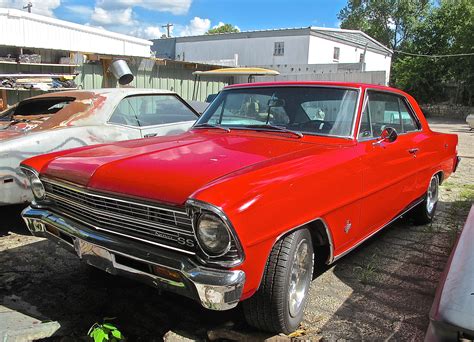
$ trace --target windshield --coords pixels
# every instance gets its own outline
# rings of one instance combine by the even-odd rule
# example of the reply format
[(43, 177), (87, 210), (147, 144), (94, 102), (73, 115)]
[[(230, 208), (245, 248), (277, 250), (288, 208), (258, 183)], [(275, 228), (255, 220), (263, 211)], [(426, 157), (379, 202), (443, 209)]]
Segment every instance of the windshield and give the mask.
[(217, 125), (230, 128), (248, 128), (248, 129), (265, 127), (274, 128), (278, 127), (307, 134), (346, 137), (350, 137), (355, 116), (358, 91), (352, 89), (320, 87), (268, 87), (229, 89), (220, 93), (196, 124), (196, 126), (203, 125)]

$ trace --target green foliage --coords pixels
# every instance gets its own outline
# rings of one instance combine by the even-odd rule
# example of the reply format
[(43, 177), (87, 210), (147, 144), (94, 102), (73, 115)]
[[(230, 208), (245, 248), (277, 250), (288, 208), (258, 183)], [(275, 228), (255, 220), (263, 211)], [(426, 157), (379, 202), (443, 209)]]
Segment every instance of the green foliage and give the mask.
[(472, 105), (474, 101), (474, 56), (439, 58), (412, 56), (397, 52), (401, 51), (419, 55), (445, 55), (474, 53), (474, 0), (440, 0), (434, 5), (432, 1), (424, 0), (348, 0), (348, 4), (340, 12), (338, 17), (341, 21), (341, 28), (362, 30), (388, 47), (395, 50), (392, 69), (391, 84), (410, 93), (421, 102), (440, 102), (450, 99), (454, 102)]
[[(459, 103), (472, 104), (474, 96), (474, 56), (435, 58), (399, 56), (393, 66), (393, 77), (392, 81), (396, 86), (413, 93), (422, 102), (437, 102), (444, 101), (450, 98)], [(447, 55), (469, 53), (474, 53), (474, 2), (470, 0), (442, 0), (439, 6), (432, 8), (427, 18), (419, 24), (415, 31), (413, 38), (406, 42), (404, 50), (411, 53), (433, 55)], [(450, 94), (448, 89), (452, 89)]]
[(123, 341), (124, 337), (117, 327), (109, 323), (104, 322), (103, 324), (96, 323), (90, 328), (88, 332), (88, 336), (92, 338), (96, 342), (100, 342), (107, 341), (114, 342)]
[(413, 30), (417, 25), (425, 16), (430, 6), (430, 2), (425, 0), (349, 0), (347, 6), (342, 9), (337, 17), (341, 20), (341, 28), (361, 30), (388, 47), (394, 49), (398, 49), (403, 42), (412, 35)]
[(224, 24), (211, 29), (210, 29), (205, 33), (208, 34), (212, 34), (231, 33), (240, 32), (240, 30), (236, 27), (231, 24)]

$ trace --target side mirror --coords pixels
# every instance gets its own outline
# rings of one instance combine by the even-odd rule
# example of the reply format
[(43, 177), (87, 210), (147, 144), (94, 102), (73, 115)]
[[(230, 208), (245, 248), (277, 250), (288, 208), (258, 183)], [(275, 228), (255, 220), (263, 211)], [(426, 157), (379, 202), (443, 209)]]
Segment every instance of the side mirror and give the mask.
[(382, 132), (380, 138), (373, 144), (376, 145), (383, 143), (381, 142), (385, 142), (389, 143), (393, 142), (398, 138), (398, 134), (396, 130), (394, 128), (390, 127), (386, 127)]

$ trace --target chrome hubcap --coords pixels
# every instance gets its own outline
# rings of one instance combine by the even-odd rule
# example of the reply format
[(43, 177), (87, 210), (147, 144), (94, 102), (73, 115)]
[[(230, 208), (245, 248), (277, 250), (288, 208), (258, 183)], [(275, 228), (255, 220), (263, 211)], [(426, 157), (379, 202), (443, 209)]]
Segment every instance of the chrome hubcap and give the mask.
[(296, 249), (290, 275), (290, 283), (288, 295), (289, 312), (292, 317), (296, 317), (300, 312), (311, 281), (313, 257), (312, 253), (309, 253), (309, 246), (307, 240), (302, 240), (298, 245)]
[(427, 204), (427, 211), (430, 215), (431, 214), (438, 200), (438, 179), (435, 175), (431, 180), (428, 188), (426, 206)]

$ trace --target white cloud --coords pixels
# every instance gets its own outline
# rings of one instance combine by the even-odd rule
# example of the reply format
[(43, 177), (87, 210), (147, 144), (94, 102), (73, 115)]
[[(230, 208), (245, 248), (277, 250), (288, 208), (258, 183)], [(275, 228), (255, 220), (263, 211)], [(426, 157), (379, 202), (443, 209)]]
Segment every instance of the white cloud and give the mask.
[(31, 10), (33, 14), (38, 14), (47, 16), (54, 17), (53, 10), (57, 8), (61, 5), (61, 0), (4, 0), (0, 0), (0, 7), (7, 8), (12, 8), (21, 9), (30, 2), (31, 2), (33, 6)]
[(165, 33), (161, 30), (161, 26), (148, 26), (144, 25), (146, 26), (139, 26), (135, 28), (135, 29), (128, 33), (134, 36), (145, 39), (156, 39), (161, 38), (161, 36)]
[(106, 25), (120, 25), (131, 26), (135, 24), (135, 22), (133, 19), (133, 12), (131, 7), (123, 9), (106, 10), (100, 7), (95, 7), (91, 16), (91, 20), (93, 24)]
[(74, 13), (76, 16), (86, 18), (90, 18), (94, 11), (94, 9), (90, 7), (81, 5), (67, 5), (63, 7), (70, 12)]
[(190, 23), (183, 28), (180, 33), (180, 36), (186, 36), (201, 35), (206, 33), (211, 27), (211, 22), (209, 19), (197, 17), (194, 17), (190, 22)]
[(217, 23), (219, 24), (213, 26), (212, 28), (215, 29), (221, 27), (225, 25), (225, 23), (221, 22)]
[(131, 7), (140, 7), (155, 11), (164, 12), (169, 12), (175, 15), (180, 15), (188, 13), (192, 0), (96, 0), (96, 6), (106, 9), (121, 9)]

